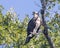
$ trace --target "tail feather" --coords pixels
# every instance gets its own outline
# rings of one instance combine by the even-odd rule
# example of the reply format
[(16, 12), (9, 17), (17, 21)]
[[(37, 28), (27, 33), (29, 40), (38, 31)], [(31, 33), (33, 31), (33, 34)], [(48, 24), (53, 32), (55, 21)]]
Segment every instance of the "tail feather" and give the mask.
[(31, 38), (32, 37), (27, 37), (25, 42), (25, 46), (28, 42), (29, 44), (29, 42)]
[(30, 43), (28, 42), (32, 39), (30, 38), (33, 38), (33, 35), (31, 34), (28, 36), (27, 37), (25, 43), (25, 44)]

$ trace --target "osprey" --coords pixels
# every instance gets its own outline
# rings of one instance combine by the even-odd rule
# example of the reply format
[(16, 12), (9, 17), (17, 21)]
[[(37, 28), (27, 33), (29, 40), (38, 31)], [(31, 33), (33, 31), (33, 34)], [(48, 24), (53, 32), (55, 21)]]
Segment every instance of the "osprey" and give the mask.
[(41, 24), (41, 18), (39, 16), (38, 12), (33, 12), (33, 18), (29, 21), (27, 29), (27, 37), (25, 43), (26, 45), (30, 40), (30, 39), (34, 37), (35, 34), (38, 34)]

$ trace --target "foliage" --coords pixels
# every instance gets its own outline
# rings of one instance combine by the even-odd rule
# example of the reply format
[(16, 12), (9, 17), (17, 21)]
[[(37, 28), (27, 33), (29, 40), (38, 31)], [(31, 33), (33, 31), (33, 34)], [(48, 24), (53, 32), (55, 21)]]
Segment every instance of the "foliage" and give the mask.
[[(2, 12), (3, 8), (2, 9), (0, 5), (1, 10), (0, 8), (0, 45), (4, 45), (4, 48), (13, 48), (11, 47), (18, 48), (49, 48), (49, 45), (47, 41), (42, 32), (39, 34), (40, 36), (38, 40), (34, 39), (36, 38), (34, 36), (32, 40), (31, 38), (31, 41), (26, 45), (24, 45), (24, 44), (26, 37), (26, 31), (27, 25), (30, 19), (28, 15), (27, 14), (25, 18), (22, 22), (18, 20), (18, 17), (16, 13), (14, 11), (13, 13), (10, 11), (8, 11), (4, 16)], [(47, 30), (50, 32), (48, 32), (52, 40), (53, 41), (56, 48), (60, 48), (60, 31), (59, 33), (60, 29), (60, 15), (57, 13), (55, 13), (54, 17), (51, 19), (50, 17), (51, 20), (46, 22), (48, 26), (49, 29)], [(43, 29), (42, 25), (41, 28)], [(50, 9), (50, 8), (51, 7), (47, 8)], [(47, 15), (49, 15), (49, 11), (48, 14)], [(55, 0), (54, 1), (55, 3)], [(48, 16), (48, 17), (49, 17), (50, 16)]]

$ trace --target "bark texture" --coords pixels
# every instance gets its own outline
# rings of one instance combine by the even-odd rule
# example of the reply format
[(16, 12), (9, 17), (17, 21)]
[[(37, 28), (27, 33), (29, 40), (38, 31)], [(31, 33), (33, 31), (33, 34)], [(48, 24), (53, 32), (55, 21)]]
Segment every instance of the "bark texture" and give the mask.
[(47, 1), (45, 0), (40, 0), (42, 5), (41, 13), (42, 17), (42, 20), (44, 28), (43, 33), (45, 36), (50, 46), (50, 48), (55, 48), (51, 39), (49, 35), (48, 34), (48, 30), (46, 22), (44, 18), (45, 8), (46, 10)]

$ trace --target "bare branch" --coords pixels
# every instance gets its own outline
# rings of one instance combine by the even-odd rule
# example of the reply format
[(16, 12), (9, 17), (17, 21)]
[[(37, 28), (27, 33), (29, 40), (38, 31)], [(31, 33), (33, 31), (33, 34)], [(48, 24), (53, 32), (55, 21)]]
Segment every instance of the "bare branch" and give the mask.
[(47, 3), (46, 5), (47, 0), (40, 0), (42, 5), (41, 13), (42, 17), (42, 20), (44, 28), (43, 33), (45, 36), (50, 46), (50, 48), (54, 48), (53, 43), (51, 39), (48, 34), (48, 30), (46, 22), (44, 18), (44, 15), (46, 8)]

